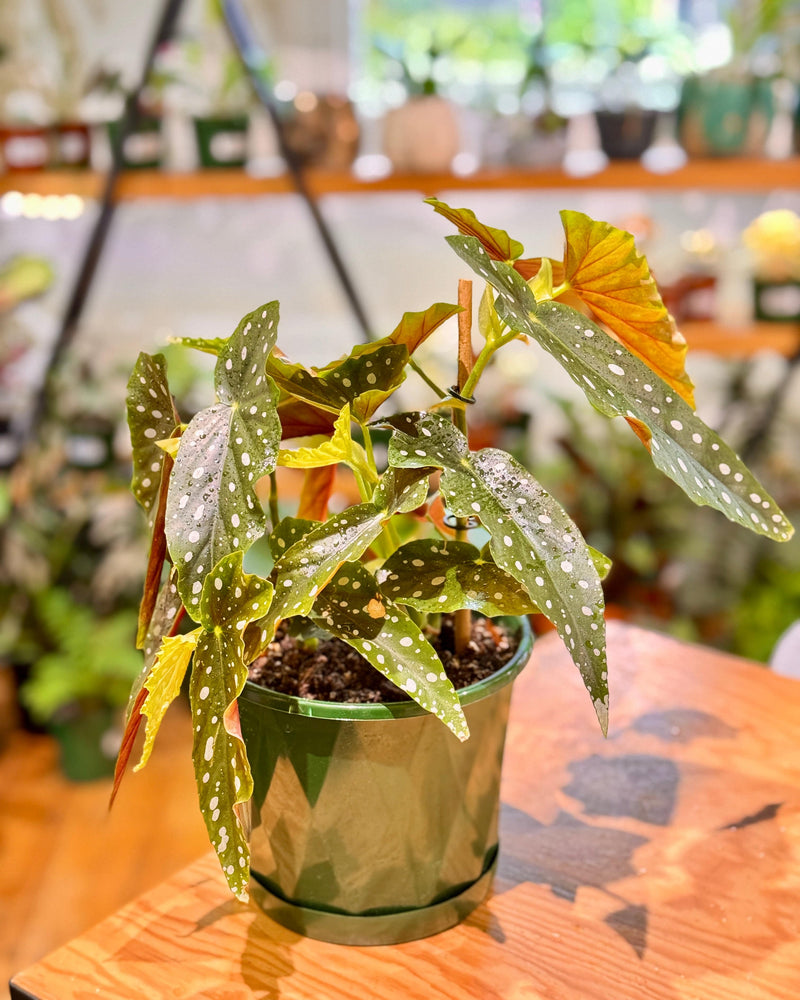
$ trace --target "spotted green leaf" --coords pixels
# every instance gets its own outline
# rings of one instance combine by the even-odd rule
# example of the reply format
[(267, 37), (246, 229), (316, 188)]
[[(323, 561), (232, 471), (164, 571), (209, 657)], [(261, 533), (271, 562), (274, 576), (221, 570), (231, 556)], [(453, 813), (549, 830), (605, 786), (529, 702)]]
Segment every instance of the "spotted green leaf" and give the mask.
[(194, 349), (216, 356), (218, 356), (225, 347), (229, 338), (214, 338), (176, 337), (172, 336), (168, 338), (170, 343)]
[(275, 565), (271, 577), (275, 585), (275, 597), (264, 627), (264, 641), (268, 641), (280, 621), (285, 618), (309, 614), (319, 594), (344, 562), (358, 559), (381, 532), (383, 522), (402, 507), (418, 483), (431, 470), (391, 470), (385, 475), (373, 501), (353, 506), (313, 528), (282, 555)]
[(318, 526), (319, 522), (303, 518), (286, 516), (282, 518), (270, 535), (269, 540), (270, 551), (275, 559), (279, 558), (291, 547), (311, 530)]
[(523, 586), (498, 566), (488, 553), (483, 553), (470, 543), (448, 540), (420, 539), (409, 542), (397, 549), (377, 572), (376, 577), (382, 591), (394, 601), (424, 613), (451, 612), (466, 608), (493, 617), (504, 615), (526, 615), (539, 610)]
[(224, 556), (236, 550), (245, 551), (265, 530), (266, 516), (255, 495), (253, 483), (275, 469), (281, 432), (276, 410), (277, 391), (264, 371), (266, 357), (274, 344), (278, 320), (278, 303), (270, 303), (245, 317), (219, 354), (215, 370), (216, 403), (196, 414), (183, 434), (173, 469), (167, 501), (166, 530), (169, 552), (179, 572), (179, 591), (189, 614), (196, 610), (205, 575)]
[(423, 707), (441, 719), (461, 741), (469, 737), (468, 727), (456, 693), (436, 652), (420, 631), (419, 626), (400, 608), (382, 594), (374, 577), (359, 562), (344, 562), (316, 601), (314, 611), (315, 619), (334, 635), (342, 639), (363, 655), (370, 663)]
[(436, 303), (423, 311), (405, 313), (395, 330), (385, 338), (355, 347), (349, 354), (318, 369), (291, 362), (276, 351), (270, 358), (268, 372), (284, 393), (316, 408), (337, 413), (349, 404), (354, 419), (363, 422), (371, 418), (380, 405), (393, 393), (406, 377), (406, 366), (411, 355), (441, 324), (459, 311), (459, 306), (446, 303)]
[(144, 683), (148, 693), (141, 707), (141, 714), (147, 718), (143, 748), (139, 762), (134, 768), (136, 772), (145, 766), (150, 756), (156, 735), (168, 707), (179, 694), (185, 673), (195, 648), (200, 631), (198, 629), (190, 633), (164, 637), (156, 656), (155, 661)]
[(165, 456), (157, 442), (170, 437), (179, 421), (176, 415), (167, 382), (165, 358), (159, 354), (152, 356), (141, 352), (127, 384), (127, 413), (132, 446), (133, 470), (131, 489), (136, 499), (148, 516), (148, 523), (152, 526), (152, 519), (156, 504)]
[(411, 468), (424, 464), (443, 468), (440, 488), (447, 505), (457, 517), (478, 516), (491, 537), (490, 550), (497, 565), (524, 586), (530, 596), (557, 629), (581, 673), (604, 733), (608, 722), (608, 702), (602, 588), (590, 552), (579, 531), (563, 509), (521, 465), (504, 452), (489, 448), (471, 454), (465, 437), (444, 417), (436, 413), (418, 414), (414, 436), (396, 431), (389, 444), (389, 461), (392, 466)]
[(263, 617), (272, 596), (272, 584), (242, 571), (242, 553), (238, 551), (223, 557), (207, 575), (202, 589), (199, 614), (200, 622), (190, 685), (190, 704), (194, 721), (193, 758), (201, 809), (211, 841), (231, 890), (240, 900), (246, 900), (249, 875), (249, 852), (246, 825), (240, 814), (241, 805), (251, 798), (253, 784), (245, 747), (240, 731), (237, 700), (247, 679), (247, 667), (244, 661), (244, 631), (249, 623)]
[(409, 513), (417, 509), (426, 501), (429, 490), (429, 484), (427, 474), (406, 485), (400, 477), (407, 476), (407, 471), (388, 468), (373, 492), (373, 503), (397, 513)]
[(511, 267), (491, 259), (473, 238), (458, 236), (447, 238), (454, 251), (497, 289), (499, 315), (512, 329), (533, 337), (557, 359), (595, 407), (608, 416), (621, 416), (645, 426), (651, 435), (651, 452), (655, 465), (682, 488), (696, 504), (713, 506), (732, 520), (756, 532), (783, 541), (792, 536), (793, 529), (778, 506), (730, 447), (701, 421), (683, 399), (638, 358), (575, 309), (549, 300), (538, 306), (528, 285)]
[(357, 346), (345, 359), (321, 369), (309, 369), (298, 363), (294, 363), (274, 352), (269, 359), (267, 371), (283, 392), (321, 409), (338, 414), (346, 405), (352, 405), (362, 394), (374, 392), (382, 394), (400, 384), (409, 355), (406, 345), (382, 342)]

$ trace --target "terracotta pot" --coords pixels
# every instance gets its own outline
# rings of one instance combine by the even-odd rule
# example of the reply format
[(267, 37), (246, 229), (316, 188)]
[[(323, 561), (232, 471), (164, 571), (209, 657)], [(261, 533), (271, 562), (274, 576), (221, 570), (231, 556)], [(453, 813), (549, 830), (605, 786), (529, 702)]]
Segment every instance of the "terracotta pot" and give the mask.
[(49, 165), (51, 157), (51, 143), (48, 128), (37, 126), (6, 126), (0, 127), (0, 158), (6, 170), (43, 170)]

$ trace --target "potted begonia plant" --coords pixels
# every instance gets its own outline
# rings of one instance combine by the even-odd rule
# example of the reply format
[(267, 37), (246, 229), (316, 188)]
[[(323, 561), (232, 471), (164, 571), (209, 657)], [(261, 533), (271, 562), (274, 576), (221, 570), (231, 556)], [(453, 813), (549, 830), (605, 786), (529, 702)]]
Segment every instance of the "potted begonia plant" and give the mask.
[[(387, 943), (430, 934), (460, 920), (486, 895), (497, 853), (498, 776), (512, 679), (528, 659), (530, 640), (524, 616), (537, 608), (552, 621), (580, 672), (603, 730), (607, 731), (609, 702), (601, 577), (608, 567), (604, 556), (590, 549), (565, 511), (521, 464), (497, 448), (470, 451), (467, 413), (491, 356), (513, 340), (535, 341), (558, 360), (601, 414), (626, 418), (659, 468), (697, 503), (715, 507), (732, 520), (776, 540), (787, 540), (794, 529), (733, 451), (695, 415), (685, 346), (630, 235), (579, 213), (564, 211), (565, 260), (523, 258), (523, 245), (464, 210), (431, 199), (432, 206), (459, 229), (448, 244), (487, 283), (477, 318), (483, 344), (474, 360), (469, 343), (471, 285), (459, 286), (460, 306), (437, 303), (422, 313), (406, 313), (393, 333), (318, 369), (291, 362), (277, 349), (278, 304), (274, 301), (248, 314), (228, 339), (183, 342), (216, 355), (214, 402), (184, 425), (173, 407), (162, 357), (141, 354), (129, 383), (128, 406), (134, 452), (133, 490), (150, 521), (152, 540), (138, 635), (146, 660), (131, 695), (116, 788), (142, 720), (146, 720), (140, 767), (146, 762), (164, 712), (179, 691), (188, 667), (199, 802), (217, 855), (233, 894), (244, 900), (249, 888), (276, 919), (304, 933), (340, 942)], [(413, 357), (418, 347), (455, 313), (459, 313), (459, 374), (452, 390), (439, 388)], [(386, 414), (384, 405), (410, 370), (422, 375), (433, 397), (427, 411)], [(276, 471), (283, 466), (305, 471), (297, 512), (284, 516)], [(350, 470), (359, 501), (328, 514), (336, 466)], [(261, 575), (243, 570), (244, 557), (268, 530), (274, 564)], [(489, 654), (489, 672), (458, 692), (453, 683), (477, 647)], [(337, 687), (360, 686), (362, 667), (384, 685), (356, 704), (335, 701)], [(488, 539), (481, 548), (466, 539), (478, 524)], [(389, 433), (384, 460), (375, 435)], [(269, 677), (269, 689), (247, 678)]]

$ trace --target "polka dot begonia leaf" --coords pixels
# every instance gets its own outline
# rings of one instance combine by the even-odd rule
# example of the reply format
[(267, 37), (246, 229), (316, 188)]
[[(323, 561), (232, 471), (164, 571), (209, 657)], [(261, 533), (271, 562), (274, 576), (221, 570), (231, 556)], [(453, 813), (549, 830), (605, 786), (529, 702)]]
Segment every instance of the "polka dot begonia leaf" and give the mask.
[(409, 353), (406, 345), (381, 342), (361, 345), (344, 359), (323, 369), (315, 370), (290, 361), (274, 353), (270, 356), (267, 371), (284, 393), (328, 411), (338, 413), (347, 405), (353, 406), (356, 400), (364, 393), (387, 393), (402, 382)]
[(428, 475), (434, 471), (432, 467), (426, 474), (420, 469), (421, 477), (415, 474), (411, 480), (408, 479), (408, 470), (394, 469), (390, 467), (386, 471), (376, 488), (373, 495), (373, 502), (379, 506), (400, 513), (409, 513), (417, 509), (426, 501), (429, 490)]
[[(582, 213), (568, 210), (560, 212), (565, 238), (564, 263), (547, 258), (520, 259), (524, 248), (504, 231), (485, 226), (468, 209), (455, 209), (435, 199), (427, 199), (436, 211), (448, 219), (465, 235), (476, 238), (490, 259), (513, 263), (513, 269), (530, 281), (537, 297), (546, 289), (548, 298), (566, 295), (579, 298), (595, 319), (606, 324), (618, 338), (694, 408), (693, 386), (685, 370), (687, 346), (665, 306), (645, 258), (636, 252), (634, 235)], [(484, 296), (478, 325), (485, 337), (491, 331), (495, 313)]]
[(395, 551), (376, 573), (376, 578), (383, 592), (395, 602), (425, 613), (445, 613), (467, 608), (490, 617), (529, 614), (539, 610), (524, 587), (497, 565), (487, 552), (486, 559), (476, 547), (466, 542), (431, 539), (418, 539), (405, 544)]
[(491, 535), (490, 550), (496, 564), (521, 584), (556, 628), (582, 676), (604, 733), (608, 724), (608, 694), (605, 643), (604, 601), (600, 580), (590, 551), (576, 526), (561, 507), (521, 465), (503, 451), (488, 448), (472, 454), (466, 439), (448, 419), (436, 413), (418, 414), (414, 436), (396, 431), (389, 444), (389, 464), (402, 468), (433, 465), (443, 470), (439, 488), (447, 505), (457, 517), (477, 516)]
[(265, 360), (275, 341), (278, 319), (278, 303), (271, 303), (245, 317), (219, 355), (215, 370), (216, 403), (196, 414), (184, 432), (172, 472), (168, 494), (165, 528), (170, 555), (179, 572), (179, 590), (187, 611), (195, 618), (206, 573), (224, 556), (237, 550), (246, 551), (265, 529), (266, 516), (255, 494), (254, 483), (275, 469), (281, 431), (276, 411), (277, 389), (265, 373)]
[(651, 436), (650, 451), (656, 466), (679, 485), (696, 504), (713, 506), (731, 520), (768, 537), (785, 542), (794, 532), (782, 511), (732, 449), (698, 417), (681, 397), (645, 364), (599, 326), (571, 307), (549, 300), (538, 304), (526, 282), (513, 268), (491, 259), (474, 238), (455, 236), (447, 239), (458, 255), (497, 289), (497, 312), (510, 328), (533, 338), (559, 362), (596, 408), (608, 416), (620, 416), (645, 427)]
[[(459, 311), (459, 306), (445, 303), (435, 303), (425, 311), (405, 313), (395, 330), (388, 336), (364, 345), (358, 345), (346, 356), (317, 369), (309, 369), (288, 360), (276, 351), (269, 360), (268, 371), (282, 391), (294, 400), (327, 412), (339, 413), (347, 403), (350, 407), (353, 418), (361, 422), (368, 420), (405, 379), (407, 364), (413, 352), (444, 322)], [(286, 438), (314, 432), (301, 430), (303, 423), (309, 423), (309, 415), (301, 416), (288, 400), (282, 407)]]
[(190, 684), (190, 703), (193, 722), (193, 761), (201, 809), (211, 841), (231, 890), (239, 899), (246, 900), (249, 875), (249, 851), (246, 824), (242, 818), (241, 807), (252, 795), (252, 778), (239, 723), (237, 699), (248, 677), (244, 654), (244, 632), (250, 623), (263, 617), (272, 597), (272, 584), (242, 571), (242, 553), (237, 551), (221, 559), (206, 577), (201, 594), (200, 621)]
[(269, 545), (273, 558), (278, 559), (290, 548), (313, 529), (319, 526), (319, 522), (303, 518), (287, 516), (282, 518), (270, 535), (269, 540)]
[(436, 652), (421, 632), (419, 627), (406, 613), (383, 594), (375, 578), (358, 562), (344, 562), (315, 602), (314, 617), (325, 628), (357, 650), (378, 670), (392, 681), (425, 709), (441, 719), (461, 741), (468, 739), (469, 730), (456, 692)]
[(178, 345), (190, 348), (216, 356), (223, 350), (228, 342), (229, 338), (212, 338), (176, 337), (170, 337), (168, 342)]
[(141, 352), (127, 384), (127, 414), (132, 446), (133, 471), (131, 488), (135, 498), (145, 511), (151, 529), (156, 506), (165, 456), (157, 441), (170, 437), (179, 422), (167, 382), (165, 358), (159, 354), (152, 356)]
[(375, 501), (353, 506), (317, 525), (286, 551), (275, 564), (271, 577), (275, 585), (275, 597), (263, 630), (263, 642), (268, 642), (282, 619), (309, 615), (319, 594), (344, 562), (358, 559), (381, 533), (383, 522), (400, 509), (417, 484), (430, 470), (404, 470), (400, 473), (390, 469), (384, 476), (379, 490), (375, 491)]

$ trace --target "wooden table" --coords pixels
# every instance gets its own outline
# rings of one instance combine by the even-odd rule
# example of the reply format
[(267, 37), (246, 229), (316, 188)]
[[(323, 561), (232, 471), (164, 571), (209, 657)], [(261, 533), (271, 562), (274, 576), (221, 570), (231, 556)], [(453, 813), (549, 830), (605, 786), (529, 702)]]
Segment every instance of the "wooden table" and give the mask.
[(227, 893), (212, 855), (206, 856), (13, 979), (12, 997), (45, 1000), (200, 998), (235, 1000), (253, 997), (287, 1000), (367, 1000), (371, 998), (503, 1000), (796, 1000), (800, 993), (800, 685), (756, 665), (613, 622), (609, 634), (613, 720), (608, 741), (600, 736), (575, 671), (555, 635), (538, 641), (533, 661), (518, 681), (512, 713), (504, 781), (500, 863), (492, 897), (461, 926), (431, 939), (395, 947), (349, 948), (303, 939), (274, 924), (253, 906), (236, 903)]

